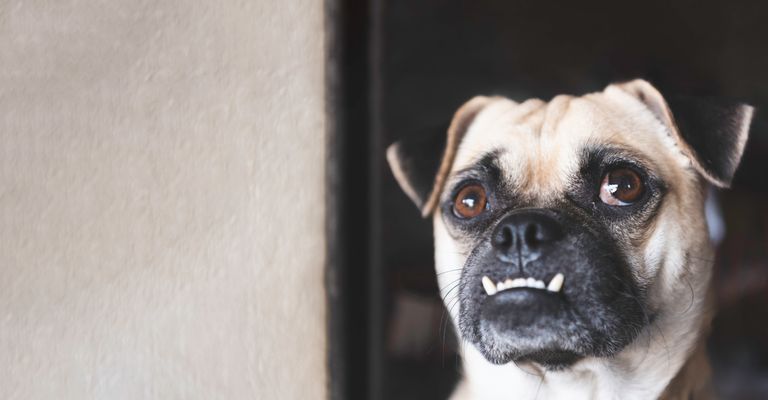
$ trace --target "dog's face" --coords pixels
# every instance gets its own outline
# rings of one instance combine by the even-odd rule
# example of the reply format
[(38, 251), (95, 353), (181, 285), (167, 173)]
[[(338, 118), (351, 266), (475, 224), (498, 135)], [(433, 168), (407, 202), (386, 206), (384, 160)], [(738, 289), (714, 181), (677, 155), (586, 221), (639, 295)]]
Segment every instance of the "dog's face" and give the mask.
[(704, 215), (704, 202), (708, 183), (726, 187), (732, 177), (744, 147), (752, 108), (745, 106), (724, 107), (690, 102), (672, 108), (648, 82), (634, 81), (581, 97), (559, 96), (547, 103), (533, 99), (519, 104), (504, 98), (477, 97), (463, 106), (454, 117), (444, 147), (423, 141), (411, 148), (399, 143), (392, 147), (388, 155), (399, 182), (426, 215), (433, 214), (438, 279), (444, 299), (463, 337), (491, 363), (533, 362), (548, 368), (564, 368), (585, 357), (612, 357), (623, 350), (667, 311), (685, 306), (699, 313), (710, 275), (711, 252)]

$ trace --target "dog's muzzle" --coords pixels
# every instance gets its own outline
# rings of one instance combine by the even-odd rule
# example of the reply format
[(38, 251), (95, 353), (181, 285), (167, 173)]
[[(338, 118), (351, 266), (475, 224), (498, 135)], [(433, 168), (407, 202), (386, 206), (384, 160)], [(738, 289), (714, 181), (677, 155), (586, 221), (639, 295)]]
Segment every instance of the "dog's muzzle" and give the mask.
[(508, 213), (489, 229), (488, 237), (474, 248), (464, 267), (460, 297), (459, 324), (463, 337), (473, 343), (489, 361), (496, 363), (515, 361), (533, 361), (552, 368), (564, 367), (586, 356), (607, 356), (616, 353), (634, 338), (646, 319), (642, 305), (642, 294), (632, 278), (626, 261), (610, 236), (588, 221), (562, 211), (547, 209), (523, 209)]

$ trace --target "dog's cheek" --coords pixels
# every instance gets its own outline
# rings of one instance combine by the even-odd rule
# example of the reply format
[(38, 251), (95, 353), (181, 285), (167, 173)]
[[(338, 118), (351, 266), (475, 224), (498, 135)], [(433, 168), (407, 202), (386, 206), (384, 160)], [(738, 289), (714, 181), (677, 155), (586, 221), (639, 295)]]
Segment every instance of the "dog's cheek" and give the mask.
[(709, 240), (707, 229), (703, 222), (703, 217), (691, 214), (675, 214), (671, 209), (668, 214), (660, 217), (657, 229), (644, 251), (644, 263), (650, 277), (648, 284), (651, 307), (678, 313), (695, 311), (694, 303), (705, 293), (711, 277), (711, 268), (708, 262), (714, 258), (713, 248)]
[(459, 307), (453, 305), (457, 302), (457, 297), (460, 291), (458, 286), (461, 281), (461, 276), (467, 256), (460, 246), (449, 234), (440, 216), (436, 214), (433, 218), (433, 226), (435, 249), (435, 265), (437, 280), (441, 296), (447, 308), (451, 311), (451, 315), (456, 322)]

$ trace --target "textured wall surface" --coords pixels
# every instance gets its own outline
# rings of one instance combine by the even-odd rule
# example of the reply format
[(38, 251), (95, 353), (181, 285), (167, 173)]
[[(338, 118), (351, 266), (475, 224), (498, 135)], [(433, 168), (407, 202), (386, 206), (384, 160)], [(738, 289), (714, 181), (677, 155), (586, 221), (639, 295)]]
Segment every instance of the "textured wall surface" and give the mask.
[(99, 1), (0, 1), (0, 399), (320, 399), (325, 394), (325, 300), (322, 287), (324, 202), (323, 26), (321, 1)]

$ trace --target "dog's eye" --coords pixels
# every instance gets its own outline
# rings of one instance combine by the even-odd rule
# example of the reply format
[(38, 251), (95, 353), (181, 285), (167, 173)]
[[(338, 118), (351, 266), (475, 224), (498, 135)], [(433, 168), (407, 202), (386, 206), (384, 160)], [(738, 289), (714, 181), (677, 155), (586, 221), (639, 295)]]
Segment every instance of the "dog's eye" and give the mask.
[(474, 183), (466, 185), (459, 191), (454, 200), (454, 211), (455, 215), (461, 218), (472, 218), (477, 216), (485, 210), (487, 206), (487, 198), (485, 190), (482, 185)]
[(637, 172), (627, 168), (619, 168), (610, 171), (605, 175), (600, 186), (600, 199), (606, 204), (614, 206), (625, 206), (630, 205), (637, 201), (641, 197), (644, 192), (644, 187), (642, 179)]

